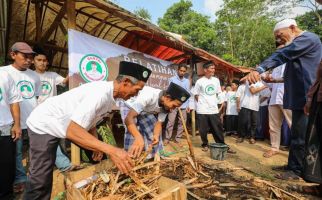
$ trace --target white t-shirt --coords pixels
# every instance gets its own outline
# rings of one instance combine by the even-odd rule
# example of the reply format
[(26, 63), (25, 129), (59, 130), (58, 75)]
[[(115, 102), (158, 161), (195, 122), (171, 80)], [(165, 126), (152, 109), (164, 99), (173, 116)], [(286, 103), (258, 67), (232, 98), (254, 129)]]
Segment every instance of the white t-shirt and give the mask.
[(9, 65), (2, 68), (4, 70), (12, 77), (19, 92), (23, 99), (24, 100), (20, 102), (20, 121), (21, 129), (25, 129), (27, 128), (26, 121), (28, 117), (33, 110), (37, 105), (37, 97), (40, 95), (41, 91), (41, 83), (38, 75), (33, 71), (29, 69), (28, 69), (24, 71), (20, 71), (15, 68), (11, 65)]
[(42, 74), (36, 72), (38, 75), (40, 79), (41, 83), (41, 94), (38, 99), (38, 102), (39, 104), (43, 102), (48, 98), (57, 95), (57, 91), (56, 86), (60, 84), (64, 81), (64, 77), (61, 76), (55, 72), (46, 72)]
[[(272, 91), (269, 105), (283, 105), (284, 87), (284, 83), (271, 83), (270, 85), (272, 89)], [(272, 74), (272, 78), (275, 79), (279, 79), (283, 78), (284, 74), (285, 66), (287, 64), (284, 64), (280, 66), (273, 69)]]
[(73, 121), (85, 129), (88, 130), (92, 128), (110, 112), (115, 105), (115, 101), (113, 97), (113, 81), (108, 82), (104, 81), (97, 81), (84, 84), (60, 95), (52, 97), (48, 99), (37, 107), (31, 114), (27, 120), (28, 127), (34, 132), (38, 134), (48, 134), (60, 138), (66, 138), (66, 131), (71, 121)]
[(228, 93), (227, 91), (226, 98), (227, 106), (226, 111), (226, 115), (238, 115), (237, 108), (237, 102), (236, 91), (229, 91)]
[(269, 88), (266, 88), (260, 92), (260, 99), (263, 98), (267, 97), (266, 98), (263, 102), (262, 103), (261, 101), (260, 106), (266, 106), (268, 105), (268, 101), (271, 94), (271, 92)]
[(240, 98), (240, 104), (242, 102), (244, 97), (245, 93), (246, 84), (243, 84), (239, 86), (236, 93), (236, 97), (239, 98)]
[(152, 114), (158, 114), (158, 121), (163, 122), (164, 122), (168, 113), (162, 109), (159, 105), (159, 100), (160, 94), (162, 90), (154, 88), (147, 86), (145, 86), (139, 93), (136, 97), (130, 99), (125, 102), (128, 107), (133, 109), (134, 110), (139, 114), (149, 113)]
[(13, 123), (13, 119), (12, 115), (10, 111), (10, 104), (16, 103), (22, 101), (22, 98), (18, 92), (15, 84), (14, 81), (8, 73), (0, 68), (0, 129), (2, 128), (1, 127), (10, 125)]
[(260, 81), (253, 84), (249, 85), (247, 81), (245, 89), (245, 94), (241, 103), (241, 107), (244, 108), (246, 108), (254, 111), (258, 111), (259, 109), (259, 98), (260, 92), (256, 93), (257, 94), (252, 94), (250, 91), (250, 87), (258, 88), (264, 86), (264, 84)]
[(222, 91), (221, 92), (220, 82), (218, 78), (214, 77), (209, 78), (203, 77), (199, 79), (198, 79), (196, 83), (193, 91), (193, 95), (198, 95), (197, 110), (196, 110), (198, 114), (217, 114), (219, 113), (218, 106), (218, 96)]
[(221, 104), (225, 102), (226, 100), (226, 96), (227, 92), (226, 91), (222, 91), (222, 92), (218, 94), (217, 98), (218, 100), (218, 104)]

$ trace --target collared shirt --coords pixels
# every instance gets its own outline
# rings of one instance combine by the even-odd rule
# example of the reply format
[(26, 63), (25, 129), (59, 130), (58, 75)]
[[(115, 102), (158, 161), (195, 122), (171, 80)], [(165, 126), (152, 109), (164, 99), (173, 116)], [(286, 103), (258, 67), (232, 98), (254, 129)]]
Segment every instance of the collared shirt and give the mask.
[[(268, 84), (272, 90), (269, 105), (283, 105), (284, 87), (284, 83), (270, 83)], [(274, 69), (273, 68), (272, 74), (272, 78), (275, 79), (279, 79), (283, 78), (284, 74), (285, 66), (285, 64), (284, 64), (280, 66)]]
[(48, 134), (60, 138), (66, 138), (67, 129), (71, 121), (76, 123), (88, 131), (92, 128), (110, 112), (115, 105), (115, 101), (113, 95), (114, 86), (113, 81), (98, 81), (84, 84), (60, 95), (52, 97), (36, 107), (27, 120), (28, 127), (34, 132), (38, 134)]
[(284, 108), (294, 110), (302, 110), (305, 104), (306, 100), (306, 95), (310, 87), (316, 79), (316, 73), (322, 57), (322, 45), (319, 37), (313, 33), (309, 32), (304, 32), (294, 39), (292, 43), (283, 48), (276, 50), (270, 57), (260, 64), (260, 65), (256, 70), (260, 73), (264, 72), (271, 68), (274, 68), (285, 63), (286, 63), (285, 71), (284, 76), (284, 86), (285, 90), (283, 102)]
[(40, 95), (41, 91), (41, 87), (40, 89), (41, 83), (37, 73), (29, 69), (25, 70), (26, 71), (21, 71), (17, 69), (11, 65), (9, 65), (2, 68), (4, 70), (11, 76), (14, 81), (18, 91), (23, 99), (24, 100), (19, 103), (20, 107), (20, 123), (21, 129), (27, 129), (27, 126), (26, 121), (28, 117), (30, 114), (38, 104), (37, 101), (37, 97)]
[(157, 114), (158, 116), (158, 121), (163, 122), (164, 122), (168, 113), (162, 109), (159, 105), (159, 100), (162, 90), (154, 88), (147, 86), (145, 86), (139, 93), (136, 97), (133, 97), (125, 102), (126, 105), (130, 108), (134, 110), (139, 114), (143, 114), (147, 113), (152, 114)]
[(218, 106), (218, 95), (222, 92), (219, 79), (215, 77), (208, 78), (204, 76), (203, 78), (198, 79), (196, 83), (193, 92), (194, 96), (198, 95), (197, 107), (196, 110), (198, 114), (217, 114), (219, 113)]
[(10, 104), (17, 103), (22, 101), (22, 96), (21, 98), (20, 94), (17, 89), (13, 79), (9, 75), (6, 71), (0, 69), (0, 129), (1, 131), (1, 127), (7, 126), (12, 124), (13, 122), (13, 118), (10, 109)]
[[(171, 82), (176, 84), (180, 86), (186, 90), (186, 91), (190, 93), (190, 82), (187, 78), (183, 77), (181, 80), (177, 74), (176, 75), (170, 78), (169, 81), (169, 85)], [(183, 109), (187, 108), (189, 103), (187, 100), (185, 103), (184, 102), (180, 108)]]

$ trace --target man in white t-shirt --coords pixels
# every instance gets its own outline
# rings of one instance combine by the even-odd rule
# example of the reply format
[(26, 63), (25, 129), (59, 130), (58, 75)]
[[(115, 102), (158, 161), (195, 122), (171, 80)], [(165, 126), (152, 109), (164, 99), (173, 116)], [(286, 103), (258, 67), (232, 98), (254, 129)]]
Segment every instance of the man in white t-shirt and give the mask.
[(41, 94), (38, 99), (39, 104), (43, 102), (48, 98), (57, 95), (57, 87), (55, 86), (60, 85), (65, 86), (68, 82), (69, 78), (68, 76), (65, 78), (55, 72), (51, 72), (47, 71), (48, 69), (48, 61), (46, 53), (39, 47), (34, 47), (33, 51), (34, 49), (35, 54), (34, 61), (35, 71), (39, 77), (41, 82)]
[[(190, 95), (188, 91), (180, 86), (174, 83), (170, 83), (169, 88), (165, 91), (146, 86), (143, 89), (135, 99), (131, 99), (125, 103), (131, 108), (131, 109), (127, 115), (125, 122), (128, 131), (134, 138), (133, 143), (131, 140), (125, 141), (125, 148), (129, 149), (129, 153), (134, 157), (138, 157), (141, 153), (144, 147), (148, 148), (147, 147), (151, 145), (158, 145), (160, 148), (159, 141), (161, 145), (162, 143), (161, 135), (162, 131), (162, 124), (165, 120), (168, 113), (179, 107), (189, 99)], [(144, 139), (137, 127), (135, 120), (139, 115), (143, 115), (146, 113), (153, 114), (157, 114), (157, 121), (150, 126), (154, 126), (153, 131), (150, 136), (146, 140), (150, 144), (144, 144)], [(152, 153), (157, 153), (159, 149), (155, 149)]]
[[(209, 130), (212, 134), (216, 143), (225, 143), (224, 139), (222, 123), (220, 119), (218, 105), (219, 104), (218, 99), (218, 95), (222, 92), (221, 89), (219, 79), (214, 77), (215, 69), (215, 65), (210, 61), (203, 65), (204, 72), (204, 76), (202, 78), (198, 79), (192, 92), (194, 94), (197, 104), (196, 110), (198, 115), (199, 127), (199, 131), (202, 142), (202, 147), (203, 151), (208, 151), (208, 140), (207, 136)], [(237, 153), (229, 148), (228, 153)]]
[(226, 100), (226, 108), (225, 125), (226, 123), (225, 128), (226, 134), (237, 134), (238, 126), (238, 120), (237, 101), (236, 93), (239, 83), (239, 81), (235, 80), (234, 79), (231, 85), (231, 91), (227, 91), (226, 97), (225, 102)]
[(4, 71), (0, 68), (0, 159), (0, 164), (1, 168), (0, 173), (0, 199), (14, 199), (13, 194), (13, 185), (15, 178), (15, 153), (16, 145), (15, 141), (20, 138), (21, 134), (20, 121), (20, 111), (19, 102), (23, 101), (17, 90), (14, 80), (10, 77), (8, 73)]
[(37, 74), (33, 71), (29, 69), (33, 61), (34, 53), (31, 47), (27, 44), (23, 42), (17, 42), (12, 46), (10, 51), (10, 55), (13, 61), (13, 64), (1, 68), (8, 73), (12, 77), (14, 81), (18, 91), (22, 97), (23, 101), (19, 102), (20, 108), (20, 123), (22, 131), (22, 137), (17, 141), (16, 158), (16, 165), (15, 192), (22, 192), (24, 189), (24, 185), (27, 179), (27, 175), (22, 163), (23, 149), (23, 136), (27, 136), (27, 126), (26, 121), (28, 117), (32, 111), (37, 105), (37, 99), (40, 94), (40, 80)]
[(239, 113), (239, 120), (240, 124), (239, 128), (240, 128), (239, 132), (240, 136), (237, 140), (236, 142), (238, 143), (242, 143), (249, 132), (249, 124), (250, 126), (250, 138), (249, 142), (250, 144), (254, 144), (256, 143), (255, 138), (257, 122), (257, 113), (259, 110), (259, 92), (267, 88), (261, 81), (257, 82), (257, 83), (249, 85), (248, 81), (246, 84), (244, 96), (241, 102), (241, 109)]
[(53, 170), (59, 138), (66, 138), (84, 148), (94, 151), (96, 155), (92, 157), (99, 160), (103, 157), (103, 153), (107, 154), (119, 170), (124, 173), (128, 173), (133, 166), (133, 162), (129, 154), (123, 150), (98, 140), (95, 127), (112, 109), (115, 105), (115, 99), (120, 98), (126, 100), (135, 95), (143, 88), (152, 71), (138, 64), (122, 61), (119, 68), (119, 74), (115, 81), (99, 81), (84, 84), (60, 95), (48, 99), (37, 107), (31, 114), (27, 120), (28, 130), (30, 141), (30, 171), (24, 200), (37, 199), (42, 199), (49, 200), (51, 195)]
[(256, 139), (264, 140), (265, 139), (265, 135), (268, 135), (269, 128), (268, 125), (268, 101), (270, 97), (271, 93), (270, 89), (267, 87), (259, 93), (259, 95), (260, 107), (258, 112), (256, 134)]

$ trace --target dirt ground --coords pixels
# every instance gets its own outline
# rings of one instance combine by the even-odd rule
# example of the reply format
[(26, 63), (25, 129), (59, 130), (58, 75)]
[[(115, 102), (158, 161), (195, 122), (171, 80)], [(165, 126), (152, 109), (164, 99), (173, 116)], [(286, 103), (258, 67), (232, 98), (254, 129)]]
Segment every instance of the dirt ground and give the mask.
[[(246, 180), (251, 180), (258, 179), (265, 180), (302, 198), (303, 199), (322, 199), (314, 196), (309, 196), (299, 192), (297, 188), (304, 186), (308, 186), (315, 185), (307, 183), (302, 180), (298, 181), (282, 181), (273, 177), (277, 172), (271, 170), (272, 166), (283, 165), (287, 163), (288, 152), (281, 151), (279, 154), (268, 159), (263, 157), (262, 154), (267, 150), (269, 150), (269, 144), (265, 141), (257, 141), (257, 143), (253, 145), (249, 144), (246, 140), (240, 144), (236, 144), (236, 139), (230, 136), (226, 137), (226, 143), (238, 153), (236, 154), (227, 154), (225, 161), (218, 161), (210, 159), (210, 152), (203, 152), (200, 147), (200, 137), (196, 135), (192, 140), (194, 147), (196, 157), (206, 162), (211, 166), (216, 166), (222, 169), (228, 168), (235, 178)], [(179, 145), (172, 142), (164, 148), (166, 153), (174, 153), (169, 157), (176, 157), (185, 156), (189, 153), (188, 146), (184, 139)], [(52, 199), (59, 200), (58, 194), (65, 191), (64, 179), (64, 175), (57, 170), (55, 170), (53, 175), (54, 179), (53, 184)], [(213, 142), (211, 135), (209, 135), (209, 142)], [(19, 196), (15, 199), (22, 199)], [(239, 199), (248, 199), (242, 197)]]

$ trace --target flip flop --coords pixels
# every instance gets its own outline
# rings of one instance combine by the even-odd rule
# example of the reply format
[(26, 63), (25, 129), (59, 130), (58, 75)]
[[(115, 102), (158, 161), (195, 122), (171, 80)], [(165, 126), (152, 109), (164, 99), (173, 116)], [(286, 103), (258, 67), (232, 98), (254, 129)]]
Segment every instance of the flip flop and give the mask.
[(273, 165), (272, 170), (277, 171), (286, 172), (284, 171), (289, 171), (289, 169), (288, 165), (284, 165), (280, 166), (274, 166)]

